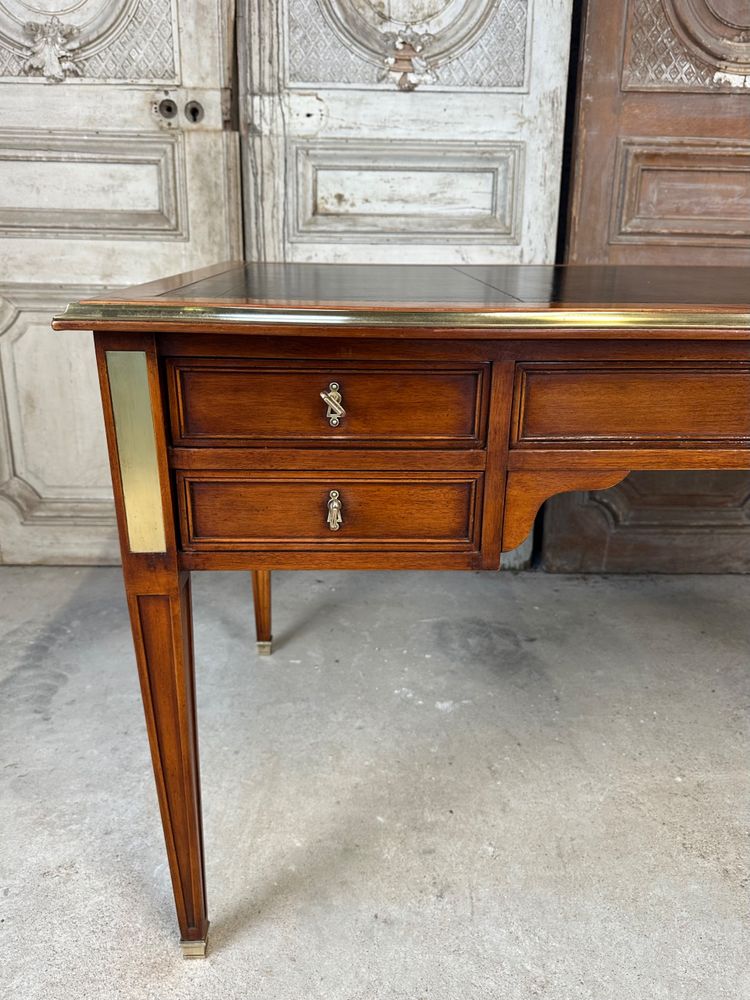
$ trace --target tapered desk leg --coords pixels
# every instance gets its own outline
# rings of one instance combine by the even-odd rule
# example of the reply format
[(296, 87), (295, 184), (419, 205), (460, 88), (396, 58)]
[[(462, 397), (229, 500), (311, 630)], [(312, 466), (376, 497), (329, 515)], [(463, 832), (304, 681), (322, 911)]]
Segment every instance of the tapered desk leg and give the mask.
[(267, 570), (252, 571), (252, 580), (256, 628), (257, 650), (259, 655), (270, 655), (272, 651), (271, 610), (271, 571)]
[(126, 350), (117, 335), (97, 334), (96, 347), (127, 597), (145, 715), (184, 957), (196, 958), (205, 955), (208, 927), (205, 884), (195, 701), (190, 575), (180, 570), (174, 517), (175, 503), (168, 463), (165, 407), (154, 338), (147, 333), (129, 336)]
[(205, 955), (208, 927), (205, 886), (195, 699), (190, 583), (189, 574), (176, 572), (162, 581), (162, 593), (138, 593), (128, 587), (128, 600), (148, 733), (184, 956), (189, 959)]

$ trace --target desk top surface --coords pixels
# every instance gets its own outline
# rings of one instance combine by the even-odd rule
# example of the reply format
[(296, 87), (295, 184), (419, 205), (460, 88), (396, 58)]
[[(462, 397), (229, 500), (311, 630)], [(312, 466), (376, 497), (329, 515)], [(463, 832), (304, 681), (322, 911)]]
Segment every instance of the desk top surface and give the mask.
[(323, 325), (340, 328), (340, 335), (377, 335), (375, 331), (424, 328), (466, 331), (466, 335), (509, 336), (508, 330), (544, 330), (553, 337), (580, 330), (607, 329), (610, 336), (636, 330), (730, 330), (750, 337), (750, 268), (580, 265), (460, 265), (260, 264), (226, 263), (122, 290), (104, 297), (71, 304), (65, 314), (54, 321), (55, 329), (174, 330), (200, 327), (202, 331), (244, 328), (243, 332), (257, 332), (257, 326), (279, 325), (299, 334), (300, 328)]

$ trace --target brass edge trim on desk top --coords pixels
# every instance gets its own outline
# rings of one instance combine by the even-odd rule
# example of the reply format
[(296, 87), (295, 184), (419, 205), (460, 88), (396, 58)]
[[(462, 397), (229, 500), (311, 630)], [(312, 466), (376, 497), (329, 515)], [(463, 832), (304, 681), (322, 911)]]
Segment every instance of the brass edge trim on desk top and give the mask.
[(111, 323), (113, 328), (165, 323), (189, 326), (201, 324), (300, 326), (324, 326), (492, 329), (497, 328), (532, 329), (722, 329), (750, 331), (750, 313), (742, 311), (703, 311), (680, 308), (618, 310), (596, 309), (524, 309), (493, 311), (443, 311), (439, 309), (415, 311), (352, 309), (272, 309), (260, 307), (221, 307), (178, 305), (105, 304), (70, 303), (62, 315), (53, 318), (55, 329), (65, 329), (68, 324), (105, 326)]

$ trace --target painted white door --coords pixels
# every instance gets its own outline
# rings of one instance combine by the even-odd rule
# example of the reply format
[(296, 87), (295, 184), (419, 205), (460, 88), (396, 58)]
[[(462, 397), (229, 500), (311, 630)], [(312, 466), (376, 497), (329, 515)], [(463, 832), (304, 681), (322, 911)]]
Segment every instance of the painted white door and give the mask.
[(50, 316), (73, 298), (238, 256), (242, 254), (237, 135), (229, 127), (229, 72), (234, 44), (230, 0), (0, 0), (0, 372), (0, 562), (112, 562), (117, 556), (113, 509), (90, 333), (53, 334), (49, 327)]
[(238, 0), (245, 169), (246, 246), (250, 259), (312, 261), (490, 263), (545, 263), (554, 259), (572, 0)]
[[(572, 0), (237, 0), (247, 257), (256, 260), (442, 263), (548, 263), (554, 260), (558, 212)], [(506, 567), (524, 566), (531, 553), (529, 539), (520, 549), (503, 557)]]

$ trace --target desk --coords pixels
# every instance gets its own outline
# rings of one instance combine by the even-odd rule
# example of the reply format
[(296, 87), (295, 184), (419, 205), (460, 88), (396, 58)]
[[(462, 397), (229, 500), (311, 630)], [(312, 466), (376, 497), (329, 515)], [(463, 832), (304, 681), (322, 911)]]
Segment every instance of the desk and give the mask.
[(750, 269), (641, 267), (266, 265), (223, 264), (69, 306), (54, 328), (94, 330), (129, 611), (183, 949), (188, 958), (205, 954), (207, 929), (191, 620), (190, 571), (242, 569), (252, 573), (259, 653), (271, 652), (271, 571), (275, 569), (499, 569), (500, 556), (524, 540), (543, 501), (561, 491), (611, 487), (633, 470), (750, 469)]

